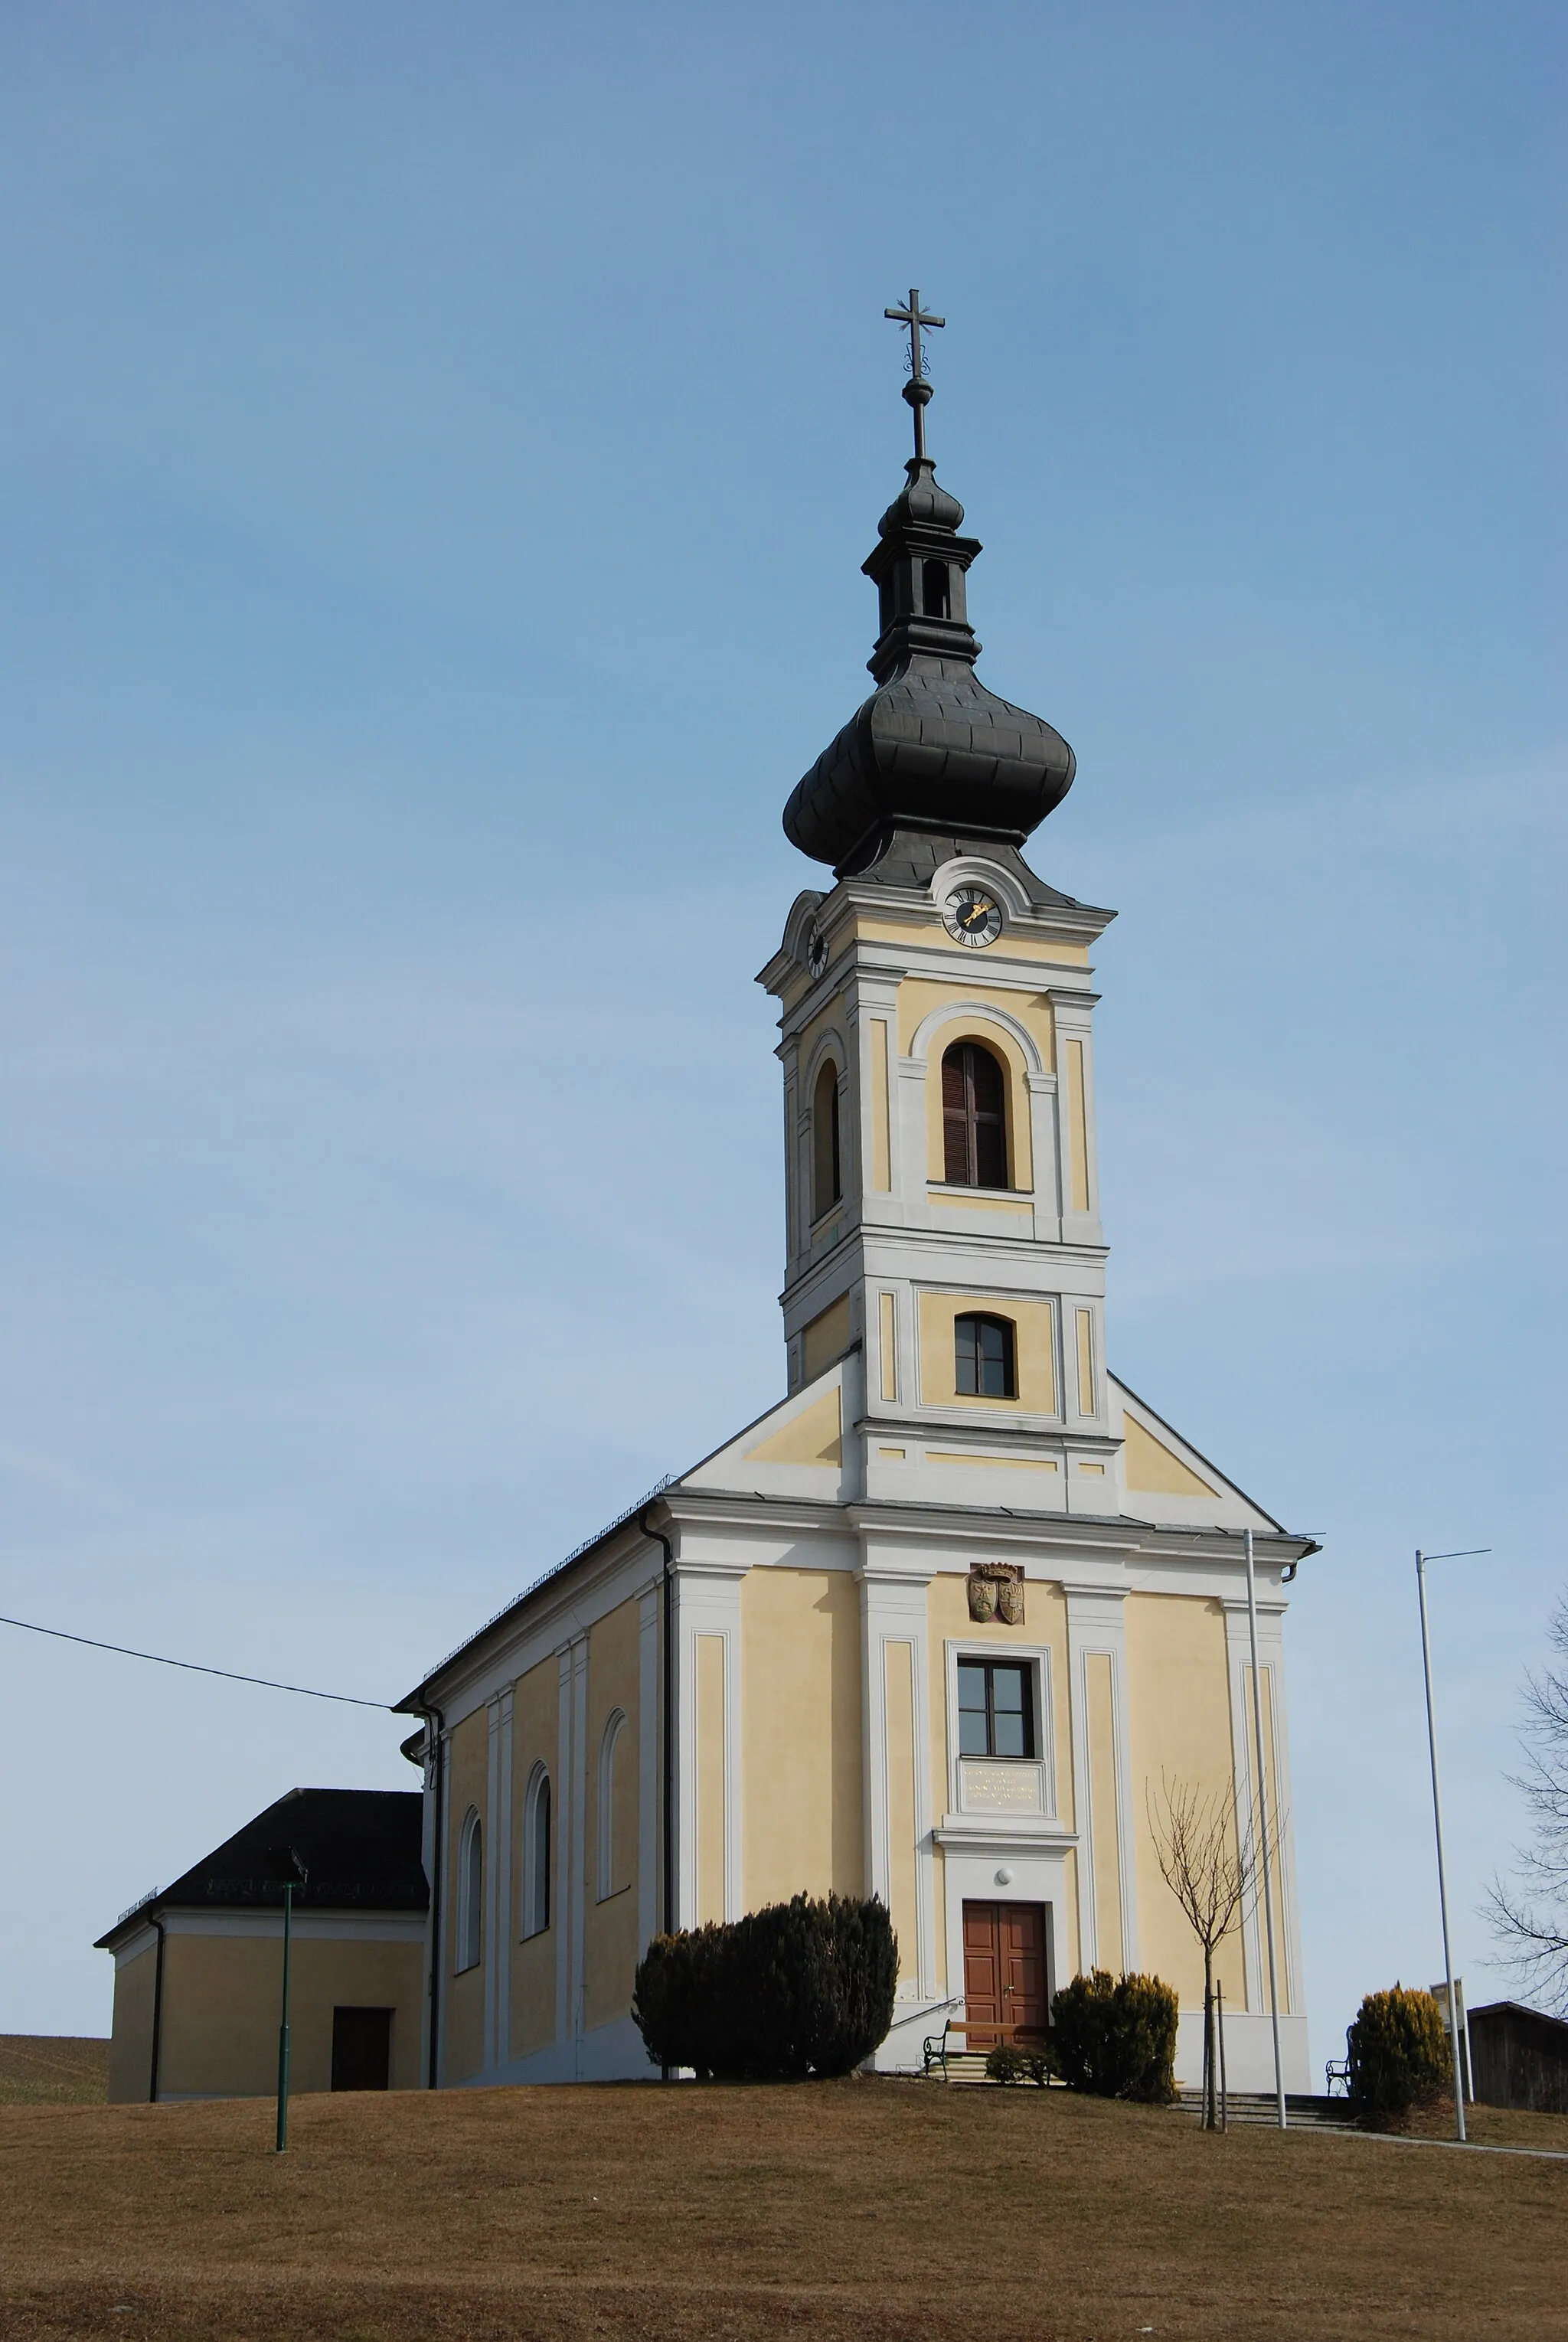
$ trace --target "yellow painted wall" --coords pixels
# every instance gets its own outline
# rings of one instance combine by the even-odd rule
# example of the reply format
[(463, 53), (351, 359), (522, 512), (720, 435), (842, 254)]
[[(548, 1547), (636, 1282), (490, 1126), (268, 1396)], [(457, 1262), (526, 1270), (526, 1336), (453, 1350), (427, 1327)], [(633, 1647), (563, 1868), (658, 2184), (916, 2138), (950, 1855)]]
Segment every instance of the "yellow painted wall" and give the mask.
[(850, 1573), (765, 1567), (750, 1570), (741, 1586), (742, 1711), (745, 1908), (755, 1909), (800, 1893), (860, 1895), (864, 1873), (862, 1706), (859, 1594)]
[[(1280, 1808), (1273, 1715), (1273, 1672), (1268, 1665), (1259, 1670), (1263, 1744), (1263, 1785), (1266, 1785), (1266, 1807), (1260, 1797), (1260, 1768), (1253, 1690), (1253, 1672), (1249, 1665), (1243, 1671), (1249, 1780), (1254, 1843), (1261, 1851), (1266, 1831), (1269, 1854), (1270, 1882), (1276, 1921), (1276, 1958), (1281, 2014), (1290, 2014), (1289, 1979), (1280, 1946), (1279, 1919), (1283, 1910), (1281, 1837), (1282, 1813)], [(1270, 2006), (1266, 1961), (1261, 1964), (1259, 2007), (1266, 2013)]]
[[(270, 1937), (185, 1936), (171, 1931), (166, 1942), (159, 2095), (265, 2096), (275, 2090), (282, 1966), (281, 1931)], [(291, 2089), (313, 2093), (330, 2089), (333, 2009), (337, 2005), (392, 2007), (392, 2083), (398, 2089), (419, 2087), (424, 1947), (419, 1944), (322, 1940), (295, 1936), (291, 1963)]]
[(1076, 1367), (1076, 1406), (1080, 1415), (1092, 1417), (1096, 1411), (1094, 1367), (1093, 1319), (1091, 1310), (1079, 1308), (1074, 1310)]
[(898, 1397), (897, 1320), (896, 1297), (893, 1293), (884, 1291), (880, 1295), (879, 1310), (880, 1336), (880, 1393), (884, 1402), (894, 1403)]
[(454, 1726), (448, 1740), (449, 1820), (444, 1855), (446, 1882), (442, 1922), (446, 1944), (444, 1991), (443, 2078), (455, 2082), (482, 2069), (484, 2043), (484, 1957), (477, 1966), (460, 1974), (455, 1972), (459, 1897), (459, 1880), (464, 1818), (471, 1807), (478, 1811), (484, 1829), (483, 1854), (487, 1883), (495, 1857), (487, 1807), (488, 1750), (488, 1714), (484, 1706)]
[(1056, 1459), (988, 1455), (973, 1452), (944, 1452), (928, 1448), (925, 1460), (934, 1465), (1020, 1470), (1050, 1474), (1057, 1474), (1059, 1467)]
[[(927, 1406), (954, 1406), (994, 1411), (1011, 1407), (1051, 1416), (1057, 1413), (1054, 1318), (1051, 1303), (975, 1294), (922, 1293), (918, 1297), (921, 1403)], [(1015, 1327), (1015, 1360), (1018, 1397), (1014, 1400), (958, 1395), (955, 1386), (954, 1319), (975, 1310), (1011, 1318)]]
[(110, 2103), (145, 2102), (150, 2091), (154, 2000), (156, 1961), (155, 1940), (134, 1958), (115, 1965), (107, 2096)]
[(1123, 1422), (1125, 1483), (1129, 1490), (1213, 1497), (1219, 1493), (1130, 1414), (1124, 1414)]
[[(628, 2013), (638, 1952), (638, 1722), (640, 1606), (634, 1598), (622, 1604), (594, 1626), (589, 1637), (585, 1910), (584, 1935), (584, 2025), (589, 2029)], [(616, 1742), (612, 1810), (614, 1894), (599, 1901), (600, 1758), (604, 1722), (619, 1707), (627, 1718)]]
[(890, 1036), (887, 1019), (873, 1017), (869, 1021), (869, 1049), (871, 1071), (872, 1151), (872, 1187), (879, 1193), (891, 1190), (891, 1165), (890, 1080), (889, 1059)]
[(1122, 1969), (1123, 1911), (1120, 1870), (1120, 1827), (1116, 1798), (1113, 1659), (1109, 1653), (1090, 1651), (1084, 1657), (1084, 1689), (1093, 1851), (1094, 1913), (1098, 1964), (1116, 1974)]
[(698, 1924), (725, 1920), (725, 1853), (727, 1820), (725, 1771), (726, 1684), (724, 1637), (721, 1635), (700, 1634), (695, 1636), (694, 1666), (696, 1704), (696, 1828)]
[[(1231, 1716), (1223, 1613), (1218, 1604), (1191, 1596), (1132, 1594), (1124, 1605), (1134, 1817), (1141, 1963), (1175, 1987), (1184, 2007), (1202, 2005), (1202, 1955), (1190, 1927), (1160, 1873), (1150, 1819), (1150, 1803), (1158, 1810), (1163, 1774), (1173, 1782), (1197, 1783), (1203, 1792), (1231, 1801), (1233, 1791)], [(1233, 1935), (1222, 1948), (1217, 1966), (1227, 2006), (1244, 2006), (1244, 1970), (1240, 1938)]]
[(918, 1978), (918, 1911), (915, 1827), (916, 1807), (913, 1644), (890, 1639), (884, 1643), (890, 1917), (898, 1940), (900, 1979), (913, 1984)]
[(806, 1384), (814, 1380), (847, 1351), (851, 1337), (851, 1311), (849, 1296), (845, 1293), (805, 1326), (803, 1334), (803, 1379)]
[(841, 1394), (837, 1386), (745, 1453), (745, 1460), (838, 1467), (843, 1461)]
[(1084, 1969), (1080, 1922), (1077, 1849), (1067, 1848), (1064, 1861), (1064, 1893), (1063, 1912), (1058, 1917), (1057, 1941), (1063, 1968), (1054, 1983), (1057, 1989)]
[(1088, 1212), (1090, 1202), (1084, 1048), (1082, 1039), (1073, 1038), (1067, 1041), (1064, 1054), (1069, 1173), (1069, 1207), (1074, 1212)]
[(505, 1925), (511, 1961), (511, 2055), (523, 2056), (547, 2047), (556, 2038), (556, 1962), (564, 1876), (562, 1817), (564, 1805), (559, 1771), (559, 1661), (554, 1654), (519, 1678), (514, 1696), (512, 1808), (516, 1842), (514, 1856), (514, 1889), (521, 1889), (522, 1840), (527, 1786), (535, 1765), (543, 1763), (551, 1778), (553, 1802), (551, 1923), (547, 1929), (525, 1940), (521, 1939), (522, 1904), (515, 1890)]
[(1001, 1656), (1008, 1646), (1048, 1648), (1051, 1654), (1052, 1703), (1052, 1755), (1059, 1816), (1065, 1828), (1073, 1828), (1073, 1785), (1065, 1597), (1059, 1585), (1031, 1580), (1025, 1586), (1025, 1621), (1013, 1627), (995, 1618), (982, 1625), (969, 1620), (966, 1576), (943, 1573), (933, 1579), (928, 1591), (929, 1710), (932, 1721), (931, 1777), (936, 1812), (946, 1810), (951, 1785), (947, 1728), (946, 1643), (952, 1639), (994, 1650)]

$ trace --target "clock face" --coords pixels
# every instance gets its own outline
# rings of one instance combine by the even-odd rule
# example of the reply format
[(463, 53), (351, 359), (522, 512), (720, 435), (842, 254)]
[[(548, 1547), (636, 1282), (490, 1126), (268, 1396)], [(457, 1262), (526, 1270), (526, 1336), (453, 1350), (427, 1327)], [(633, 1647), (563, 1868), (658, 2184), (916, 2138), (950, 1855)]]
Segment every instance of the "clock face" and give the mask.
[(994, 897), (978, 886), (960, 886), (949, 898), (943, 914), (944, 926), (960, 944), (972, 948), (984, 947), (995, 940), (1003, 927), (1003, 914)]
[(820, 976), (827, 966), (829, 952), (827, 940), (819, 929), (814, 926), (810, 931), (807, 946), (807, 960), (808, 971), (814, 979)]

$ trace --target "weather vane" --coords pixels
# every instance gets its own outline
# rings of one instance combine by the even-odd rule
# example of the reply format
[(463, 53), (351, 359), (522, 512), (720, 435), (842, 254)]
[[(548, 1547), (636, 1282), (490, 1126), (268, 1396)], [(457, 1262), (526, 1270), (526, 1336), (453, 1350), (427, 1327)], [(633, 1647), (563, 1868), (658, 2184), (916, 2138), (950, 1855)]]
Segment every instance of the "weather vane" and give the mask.
[(884, 316), (907, 328), (910, 335), (909, 361), (911, 378), (901, 394), (913, 410), (915, 457), (918, 462), (925, 458), (924, 411), (934, 393), (925, 373), (925, 364), (921, 344), (922, 329), (942, 328), (946, 324), (944, 318), (922, 311), (918, 290), (911, 287), (906, 307), (884, 309)]

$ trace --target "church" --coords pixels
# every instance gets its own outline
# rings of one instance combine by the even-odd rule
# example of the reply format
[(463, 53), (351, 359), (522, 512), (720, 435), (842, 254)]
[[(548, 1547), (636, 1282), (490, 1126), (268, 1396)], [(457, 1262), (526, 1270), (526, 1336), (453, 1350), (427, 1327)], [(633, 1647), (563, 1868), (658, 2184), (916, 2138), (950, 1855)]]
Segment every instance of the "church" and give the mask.
[[(899, 1941), (896, 2016), (877, 2067), (919, 2071), (924, 2040), (948, 2020), (1042, 2025), (1054, 1990), (1081, 1969), (1152, 1969), (1180, 1993), (1179, 2079), (1195, 2082), (1201, 2059), (1202, 1955), (1161, 1872), (1152, 1813), (1166, 1784), (1280, 1817), (1271, 1874), (1284, 2084), (1309, 2088), (1282, 1634), (1290, 1583), (1313, 1541), (1288, 1531), (1111, 1371), (1095, 1114), (1093, 950), (1112, 917), (1038, 877), (1023, 849), (1074, 783), (1074, 756), (1053, 726), (980, 683), (967, 586), (980, 547), (925, 451), (924, 313), (908, 305), (914, 451), (864, 569), (878, 597), (872, 692), (788, 797), (784, 830), (821, 875), (795, 898), (758, 979), (778, 1003), (785, 1174), (784, 1396), (569, 1557), (437, 1666), (400, 1705), (420, 1720), (404, 1750), (423, 1769), (423, 1860), (430, 1888), (418, 2075), (426, 2087), (651, 2077), (631, 2008), (636, 1961), (653, 1934), (729, 1918), (799, 1892), (882, 1897)], [(1219, 1955), (1232, 2087), (1273, 2087), (1273, 2016), (1262, 1917), (1253, 1911)], [(1257, 1567), (1260, 1678), (1253, 1684), (1243, 1560), (1249, 1531)]]

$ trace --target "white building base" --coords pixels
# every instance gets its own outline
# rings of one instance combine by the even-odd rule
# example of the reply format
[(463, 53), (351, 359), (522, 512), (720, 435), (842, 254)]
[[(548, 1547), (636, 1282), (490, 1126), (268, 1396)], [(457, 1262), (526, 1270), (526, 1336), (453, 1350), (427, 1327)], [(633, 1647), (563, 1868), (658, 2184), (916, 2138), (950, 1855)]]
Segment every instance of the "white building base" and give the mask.
[[(1275, 2087), (1272, 2022), (1266, 2015), (1225, 2010), (1224, 2020), (1225, 2081), (1230, 2091), (1243, 2093), (1272, 2093)], [(1310, 2094), (1320, 2086), (1312, 2074), (1306, 2017), (1282, 2017), (1280, 2023), (1282, 2066), (1285, 2090), (1293, 2094)], [(1201, 2087), (1203, 2073), (1203, 2016), (1201, 2007), (1182, 2010), (1178, 2022), (1176, 2077), (1180, 2087), (1195, 2089)]]

